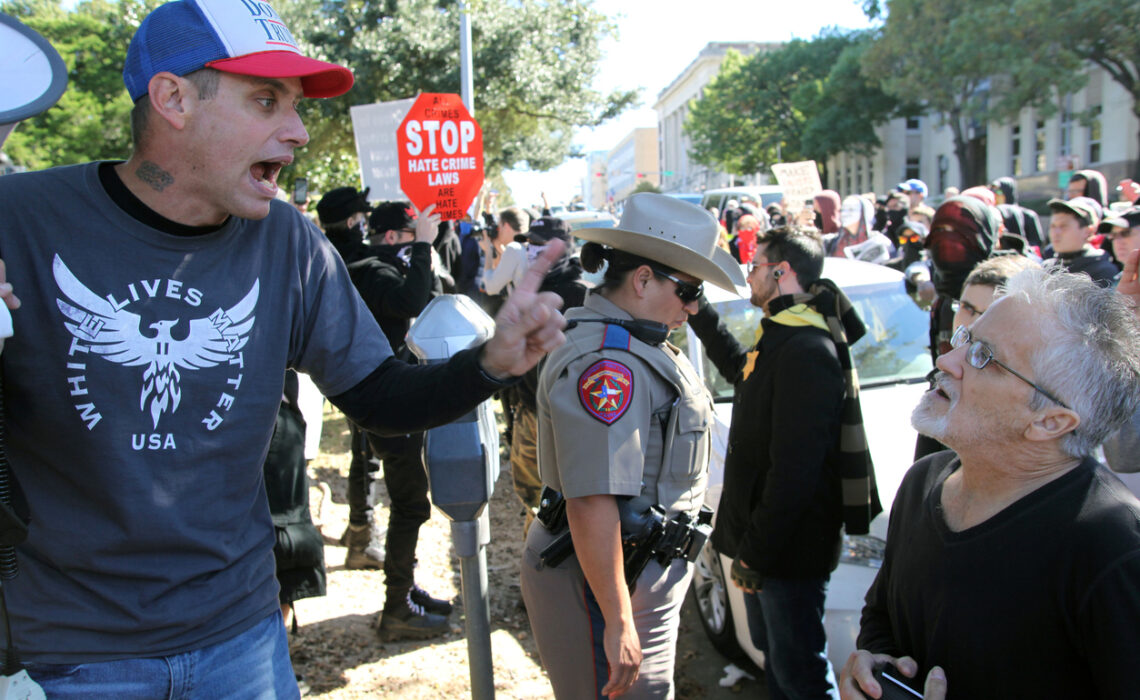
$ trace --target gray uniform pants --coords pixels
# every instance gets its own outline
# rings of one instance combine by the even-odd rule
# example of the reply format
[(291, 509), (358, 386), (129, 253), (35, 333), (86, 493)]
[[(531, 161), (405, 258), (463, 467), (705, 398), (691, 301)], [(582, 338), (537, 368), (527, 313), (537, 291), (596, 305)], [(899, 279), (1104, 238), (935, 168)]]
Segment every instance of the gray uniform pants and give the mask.
[[(539, 554), (554, 537), (537, 521), (529, 530), (521, 570), (521, 588), (536, 643), (556, 698), (573, 699), (601, 697), (598, 693), (607, 682), (608, 672), (603, 643), (604, 620), (588, 588), (577, 558), (572, 555), (555, 568), (540, 568)], [(681, 605), (690, 582), (692, 568), (685, 559), (675, 559), (666, 568), (652, 560), (641, 573), (631, 603), (643, 655), (638, 679), (624, 698), (674, 698), (674, 666)]]

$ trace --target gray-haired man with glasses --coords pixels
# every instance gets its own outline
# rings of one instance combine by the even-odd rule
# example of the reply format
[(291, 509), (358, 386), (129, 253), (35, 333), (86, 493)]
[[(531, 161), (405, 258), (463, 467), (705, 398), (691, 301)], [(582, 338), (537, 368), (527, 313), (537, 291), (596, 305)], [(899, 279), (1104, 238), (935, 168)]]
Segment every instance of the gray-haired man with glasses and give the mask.
[(1081, 276), (1031, 268), (1010, 278), (993, 304), (970, 325), (958, 328), (950, 351), (939, 358), (935, 387), (922, 398), (911, 419), (917, 429), (953, 448), (918, 461), (901, 484), (892, 509), (884, 564), (866, 597), (858, 646), (843, 670), (840, 685), (842, 698), (880, 697), (882, 685), (872, 672), (891, 662), (932, 700), (944, 699), (949, 689), (958, 698), (1125, 698), (1140, 697), (1140, 676), (1135, 670), (1140, 612), (1140, 502), (1090, 454), (1140, 404), (1140, 329), (1125, 299)]

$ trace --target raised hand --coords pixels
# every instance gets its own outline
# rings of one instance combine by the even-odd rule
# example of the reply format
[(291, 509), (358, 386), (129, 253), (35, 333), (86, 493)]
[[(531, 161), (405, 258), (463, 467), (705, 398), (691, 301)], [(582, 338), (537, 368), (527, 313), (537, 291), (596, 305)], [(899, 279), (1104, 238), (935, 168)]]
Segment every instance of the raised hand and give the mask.
[(439, 232), (438, 227), (442, 217), (438, 213), (434, 213), (435, 204), (430, 204), (422, 212), (411, 205), (416, 214), (415, 227), (415, 241), (420, 242), (433, 243)]
[(564, 244), (556, 239), (546, 246), (540, 256), (529, 266), (523, 279), (514, 289), (496, 316), (495, 334), (484, 347), (480, 362), (487, 373), (498, 379), (521, 375), (536, 365), (542, 356), (560, 346), (565, 340), (562, 330), (566, 324), (560, 312), (563, 300), (555, 293), (538, 291), (546, 274), (562, 253)]

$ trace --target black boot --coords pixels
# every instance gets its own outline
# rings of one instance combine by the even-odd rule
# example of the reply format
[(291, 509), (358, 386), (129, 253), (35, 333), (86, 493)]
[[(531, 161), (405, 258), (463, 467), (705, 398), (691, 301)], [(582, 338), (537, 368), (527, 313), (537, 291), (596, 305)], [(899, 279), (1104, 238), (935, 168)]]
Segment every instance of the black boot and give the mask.
[(411, 601), (424, 608), (426, 612), (447, 616), (451, 614), (453, 607), (450, 601), (432, 597), (429, 593), (416, 584), (414, 584), (409, 594)]
[(404, 639), (426, 639), (442, 635), (451, 630), (447, 618), (441, 615), (428, 612), (420, 605), (412, 601), (410, 589), (403, 597), (392, 601), (390, 596), (382, 612), (378, 633), (382, 640), (389, 641)]

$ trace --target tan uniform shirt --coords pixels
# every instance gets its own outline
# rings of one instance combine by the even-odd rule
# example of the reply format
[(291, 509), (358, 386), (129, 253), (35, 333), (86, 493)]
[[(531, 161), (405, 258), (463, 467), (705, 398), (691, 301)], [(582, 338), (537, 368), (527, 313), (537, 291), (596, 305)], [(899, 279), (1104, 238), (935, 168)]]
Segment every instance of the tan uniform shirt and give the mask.
[[(631, 337), (627, 349), (604, 347), (608, 325), (587, 322), (567, 331), (567, 343), (547, 357), (537, 392), (539, 469), (543, 482), (571, 498), (602, 494), (640, 496), (663, 506), (671, 517), (682, 511), (694, 515), (700, 507), (706, 487), (713, 405), (711, 397), (684, 354), (669, 343), (654, 347)], [(583, 307), (569, 311), (566, 318), (633, 318), (600, 295), (590, 294)]]

